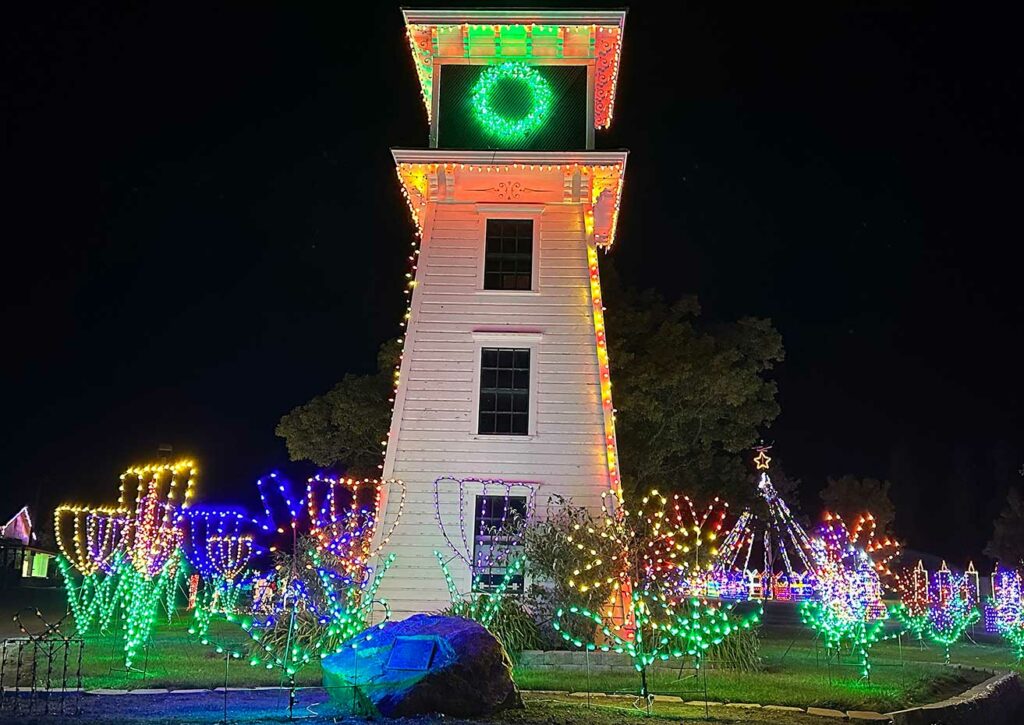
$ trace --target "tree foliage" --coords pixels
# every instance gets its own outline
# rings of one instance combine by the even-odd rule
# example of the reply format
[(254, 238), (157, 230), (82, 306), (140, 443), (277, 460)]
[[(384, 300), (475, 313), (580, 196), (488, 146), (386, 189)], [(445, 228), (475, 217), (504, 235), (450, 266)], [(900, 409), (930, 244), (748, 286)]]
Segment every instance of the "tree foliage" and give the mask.
[(378, 354), (377, 371), (368, 375), (346, 374), (342, 380), (329, 391), (297, 407), (282, 417), (275, 430), (276, 434), (285, 439), (291, 460), (307, 460), (324, 467), (343, 464), (351, 475), (376, 475), (381, 459), (381, 441), (385, 440), (390, 425), (391, 407), (388, 401), (392, 394), (394, 369), (401, 352), (399, 340), (391, 340), (382, 345)]
[(846, 521), (855, 521), (858, 515), (869, 512), (873, 515), (879, 533), (891, 533), (891, 527), (895, 519), (895, 508), (890, 496), (891, 482), (870, 478), (860, 478), (849, 474), (838, 478), (829, 478), (826, 487), (821, 491), (820, 496), (827, 510), (840, 515)]
[(652, 291), (637, 293), (620, 289), (613, 273), (608, 276), (608, 331), (613, 381), (613, 398), (617, 411), (617, 432), (623, 479), (627, 495), (654, 488), (684, 490), (700, 499), (720, 494), (734, 503), (749, 503), (755, 489), (747, 485), (748, 471), (743, 457), (757, 441), (761, 430), (771, 424), (780, 411), (776, 398), (777, 385), (766, 376), (785, 357), (781, 336), (768, 319), (746, 317), (730, 323), (712, 324), (703, 319), (697, 299), (689, 296), (671, 304)]
[(993, 535), (983, 552), (1008, 567), (1020, 566), (1024, 561), (1024, 499), (1019, 488), (1011, 487), (1008, 492), (1006, 504), (993, 525)]

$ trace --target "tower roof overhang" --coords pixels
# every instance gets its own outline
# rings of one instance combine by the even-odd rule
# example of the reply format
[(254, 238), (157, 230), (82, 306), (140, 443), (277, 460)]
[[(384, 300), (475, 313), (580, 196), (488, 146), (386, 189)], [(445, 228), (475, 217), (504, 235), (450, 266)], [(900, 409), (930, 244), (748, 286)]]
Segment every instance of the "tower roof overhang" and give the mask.
[(594, 66), (594, 128), (607, 128), (612, 120), (626, 10), (499, 10), (407, 9), (402, 11), (421, 89), (429, 119), (431, 115), (435, 65), (448, 61), (490, 63), (512, 59), (530, 61), (580, 61)]
[[(451, 150), (443, 149), (392, 149), (399, 178), (418, 230), (422, 232), (429, 202), (467, 203), (495, 201), (525, 203), (566, 203), (583, 205), (588, 237), (596, 246), (610, 247), (614, 241), (628, 152), (624, 150), (547, 152)], [(481, 179), (492, 179), (488, 186), (480, 183)]]

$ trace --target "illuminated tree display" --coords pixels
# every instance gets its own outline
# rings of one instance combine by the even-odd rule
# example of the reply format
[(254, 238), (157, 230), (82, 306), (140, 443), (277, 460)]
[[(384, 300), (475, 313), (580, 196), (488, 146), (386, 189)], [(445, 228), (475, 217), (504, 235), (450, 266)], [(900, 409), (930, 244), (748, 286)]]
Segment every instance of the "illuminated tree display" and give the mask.
[(979, 585), (976, 571), (972, 564), (966, 571), (959, 573), (951, 571), (943, 560), (940, 569), (930, 576), (921, 563), (910, 573), (911, 583), (903, 587), (901, 604), (895, 613), (905, 626), (920, 638), (924, 636), (943, 647), (947, 663), (952, 645), (960, 640), (968, 629), (981, 618), (978, 606), (979, 601)]
[[(62, 554), (59, 565), (67, 586), (69, 603), (81, 631), (109, 628), (117, 619), (122, 630), (126, 668), (131, 668), (139, 652), (149, 642), (158, 609), (162, 604), (169, 615), (173, 608), (174, 586), (179, 569), (182, 534), (181, 513), (188, 508), (193, 492), (197, 470), (190, 460), (169, 464), (155, 464), (130, 468), (121, 476), (117, 506), (113, 508), (61, 505), (55, 511), (55, 531)], [(81, 582), (75, 581), (74, 570), (82, 575)]]
[(182, 551), (203, 586), (194, 593), (190, 593), (190, 606), (204, 613), (207, 617), (200, 627), (204, 633), (208, 626), (208, 618), (214, 611), (236, 612), (244, 588), (253, 581), (255, 573), (251, 566), (254, 559), (263, 551), (254, 541), (253, 530), (256, 523), (242, 511), (237, 509), (192, 508), (183, 512), (184, 528)]
[(851, 543), (851, 536), (840, 518), (828, 515), (811, 542), (813, 559), (817, 562), (816, 576), (817, 586), (815, 598), (801, 603), (801, 616), (805, 623), (820, 634), (830, 655), (838, 656), (844, 644), (850, 648), (863, 677), (869, 677), (871, 668), (869, 654), (872, 644), (886, 637), (885, 629), (888, 612), (881, 600), (882, 591), (876, 563), (867, 552)]
[[(528, 483), (442, 477), (434, 481), (434, 507), (435, 517), (445, 542), (457, 561), (467, 568), (470, 576), (469, 591), (461, 591), (451, 570), (452, 559), (435, 550), (450, 597), (454, 614), (473, 619), (487, 628), (499, 612), (506, 595), (522, 590), (525, 561), (525, 541), (526, 525), (533, 517), (536, 504), (536, 487)], [(467, 524), (467, 510), (474, 515)]]
[(989, 606), (994, 615), (996, 629), (1013, 647), (1018, 660), (1024, 659), (1024, 600), (1024, 585), (1019, 571), (1015, 569), (1003, 569), (998, 567), (992, 576), (993, 594)]
[[(772, 458), (767, 454), (771, 446), (758, 446), (753, 462), (759, 474), (758, 493), (766, 505), (767, 517), (763, 520), (746, 510), (739, 518), (723, 540), (714, 567), (721, 596), (738, 599), (753, 599), (770, 598), (802, 600), (812, 596), (814, 589), (814, 573), (817, 569), (810, 538), (772, 483), (769, 470)], [(761, 560), (755, 562), (754, 551), (756, 547), (761, 547)]]
[(173, 608), (174, 588), (180, 561), (179, 549), (183, 532), (179, 511), (189, 507), (197, 470), (189, 460), (172, 464), (159, 464), (130, 468), (121, 478), (118, 505), (128, 507), (134, 483), (134, 510), (127, 540), (127, 566), (121, 567), (126, 667), (130, 669), (140, 650), (149, 640), (160, 604), (164, 604), (168, 617)]
[[(646, 669), (656, 661), (691, 656), (698, 668), (706, 650), (740, 628), (748, 628), (759, 619), (760, 609), (735, 618), (733, 603), (714, 602), (686, 592), (705, 570), (689, 560), (701, 530), (688, 524), (680, 496), (674, 496), (671, 509), (667, 498), (655, 491), (642, 499), (641, 507), (633, 512), (606, 508), (599, 528), (578, 526), (568, 540), (583, 558), (574, 570), (569, 585), (583, 595), (592, 590), (604, 591), (606, 604), (601, 612), (571, 604), (557, 610), (554, 625), (564, 639), (579, 648), (628, 654), (641, 676), (642, 696), (648, 696)], [(595, 630), (599, 635), (595, 642), (589, 639)]]
[(898, 617), (906, 627), (918, 640), (922, 639), (928, 623), (929, 593), (929, 576), (921, 561), (912, 570), (903, 572), (898, 581), (898, 589), (900, 596), (900, 606), (895, 610)]
[[(78, 629), (82, 633), (107, 629), (118, 605), (118, 575), (124, 560), (124, 542), (129, 523), (128, 511), (116, 508), (95, 508), (67, 505), (60, 505), (55, 512), (55, 532), (61, 555), (58, 559), (58, 565), (68, 593), (68, 601)], [(82, 577), (76, 580), (75, 572)]]
[[(296, 495), (287, 479), (275, 473), (256, 482), (266, 517), (256, 526), (266, 540), (266, 551), (272, 556), (272, 567), (263, 580), (263, 590), (251, 613), (239, 614), (229, 611), (215, 611), (197, 604), (194, 624), (190, 631), (225, 656), (247, 660), (250, 665), (282, 670), (293, 681), (295, 673), (310, 661), (338, 651), (340, 645), (366, 628), (376, 605), (382, 611), (381, 625), (388, 617), (387, 602), (375, 599), (377, 590), (395, 555), (387, 556), (377, 567), (373, 562), (390, 537), (385, 535), (374, 545), (381, 483), (377, 481), (331, 478), (318, 475), (308, 481), (304, 496)], [(247, 648), (213, 641), (208, 623), (216, 617), (238, 625), (251, 641)]]

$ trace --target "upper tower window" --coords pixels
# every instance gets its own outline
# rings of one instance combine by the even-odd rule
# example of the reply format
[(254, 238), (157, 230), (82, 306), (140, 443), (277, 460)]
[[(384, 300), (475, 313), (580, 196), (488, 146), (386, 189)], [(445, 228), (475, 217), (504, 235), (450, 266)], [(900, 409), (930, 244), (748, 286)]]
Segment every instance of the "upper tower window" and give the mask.
[(484, 290), (529, 291), (532, 287), (533, 245), (533, 219), (488, 219), (486, 229), (484, 276)]

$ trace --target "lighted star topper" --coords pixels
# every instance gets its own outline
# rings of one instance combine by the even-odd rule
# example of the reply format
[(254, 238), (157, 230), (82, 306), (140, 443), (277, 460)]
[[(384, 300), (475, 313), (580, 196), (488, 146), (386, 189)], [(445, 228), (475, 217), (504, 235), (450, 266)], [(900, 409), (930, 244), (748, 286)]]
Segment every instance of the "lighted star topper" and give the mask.
[(754, 459), (754, 462), (757, 470), (768, 470), (771, 459), (772, 458), (766, 454), (769, 447), (760, 447), (755, 449), (758, 452)]

